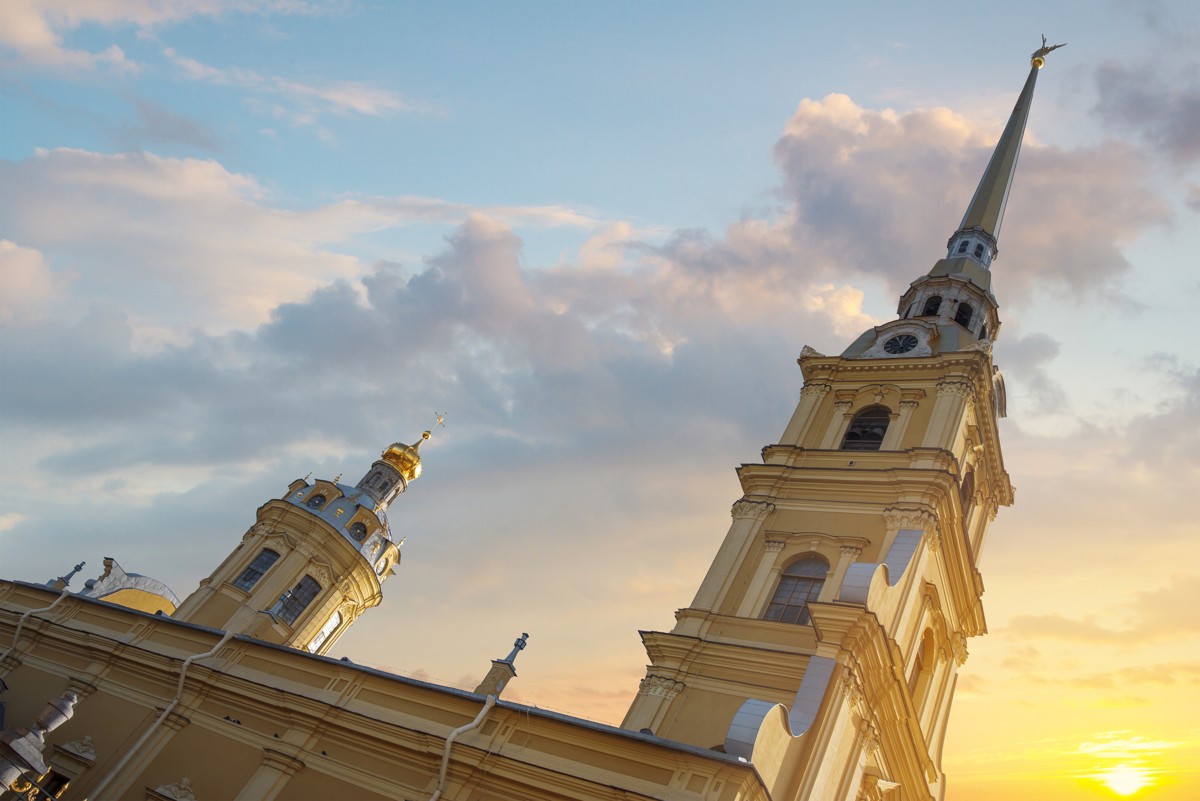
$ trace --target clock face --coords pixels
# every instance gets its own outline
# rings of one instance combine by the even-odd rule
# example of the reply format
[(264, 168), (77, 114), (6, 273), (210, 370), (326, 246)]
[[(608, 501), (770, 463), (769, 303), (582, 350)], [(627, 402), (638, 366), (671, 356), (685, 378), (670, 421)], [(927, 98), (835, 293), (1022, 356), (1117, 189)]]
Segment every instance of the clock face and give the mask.
[(891, 338), (884, 343), (884, 350), (890, 354), (901, 354), (912, 350), (917, 346), (918, 342), (917, 337), (911, 334), (901, 334)]

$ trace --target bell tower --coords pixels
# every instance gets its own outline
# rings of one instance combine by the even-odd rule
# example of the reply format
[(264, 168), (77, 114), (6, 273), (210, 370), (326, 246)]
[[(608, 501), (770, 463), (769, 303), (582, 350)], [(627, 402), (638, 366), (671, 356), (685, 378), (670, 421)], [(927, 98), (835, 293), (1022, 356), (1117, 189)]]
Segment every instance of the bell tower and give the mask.
[(172, 614), (177, 619), (247, 635), (323, 655), (360, 614), (382, 601), (381, 586), (401, 560), (398, 543), (393, 539), (385, 509), (421, 474), (420, 443), (431, 436), (426, 430), (415, 444), (392, 443), (355, 486), (342, 485), (339, 480), (293, 481), (284, 495), (259, 507), (255, 524), (244, 535), (241, 543)]
[(1013, 112), (944, 258), (911, 284), (899, 300), (896, 319), (866, 331), (839, 356), (827, 356), (805, 346), (798, 360), (804, 379), (798, 405), (778, 442), (764, 447), (762, 461), (738, 469), (744, 494), (732, 507), (732, 525), (690, 606), (677, 612), (671, 632), (641, 632), (650, 663), (622, 726), (750, 759), (778, 799), (942, 798), (945, 789), (940, 756), (958, 668), (967, 659), (967, 640), (986, 632), (978, 558), (997, 509), (1014, 501), (1002, 455), (997, 420), (1005, 415), (1004, 383), (992, 361), (992, 345), (1001, 328), (990, 270), (1039, 70), (1051, 49), (1042, 41)]

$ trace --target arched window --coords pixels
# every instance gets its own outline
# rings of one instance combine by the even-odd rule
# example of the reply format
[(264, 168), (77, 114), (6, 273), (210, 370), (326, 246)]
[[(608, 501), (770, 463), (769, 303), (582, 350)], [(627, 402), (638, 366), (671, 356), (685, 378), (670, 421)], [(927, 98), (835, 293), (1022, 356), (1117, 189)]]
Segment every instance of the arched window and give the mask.
[(954, 321), (964, 327), (969, 329), (973, 315), (973, 308), (970, 304), (963, 302), (958, 305), (955, 315)]
[(810, 554), (789, 565), (782, 573), (771, 601), (764, 615), (764, 620), (801, 624), (808, 624), (811, 620), (807, 605), (811, 601), (815, 601), (819, 596), (829, 569), (828, 562), (819, 555)]
[(919, 714), (932, 679), (933, 670), (936, 665), (936, 653), (933, 633), (930, 629), (926, 629), (916, 655), (908, 684), (913, 703)]
[(361, 542), (367, 537), (367, 528), (364, 523), (356, 521), (349, 526), (348, 530), (352, 538), (357, 542)]
[(249, 591), (278, 559), (280, 555), (275, 551), (264, 548), (233, 582), (235, 586), (242, 590)]
[(958, 250), (958, 254), (963, 254), (966, 252), (969, 245), (969, 240), (963, 240), (960, 244)]
[(327, 640), (332, 633), (341, 625), (342, 619), (340, 612), (335, 610), (326, 623), (307, 646), (307, 650), (311, 653), (316, 653)]
[(306, 506), (310, 508), (317, 509), (323, 508), (326, 503), (326, 497), (322, 494), (314, 494), (306, 501)]
[(934, 295), (927, 299), (921, 316), (935, 316), (938, 314), (942, 300), (941, 296)]
[(960, 486), (960, 497), (962, 509), (962, 516), (965, 523), (973, 507), (975, 496), (975, 489), (974, 468), (969, 468)]
[(984, 340), (988, 339), (988, 327), (985, 322), (981, 327), (979, 335), (979, 340)]
[(876, 451), (880, 449), (891, 418), (890, 410), (883, 406), (872, 406), (864, 409), (857, 413), (849, 425), (841, 445), (841, 450), (866, 451)]
[(974, 250), (974, 256), (979, 259), (983, 258), (984, 252), (984, 246), (981, 244), (977, 244)]
[(286, 593), (280, 600), (277, 611), (278, 618), (289, 625), (293, 623), (318, 594), (321, 590), (321, 585), (310, 576), (306, 575), (292, 590)]

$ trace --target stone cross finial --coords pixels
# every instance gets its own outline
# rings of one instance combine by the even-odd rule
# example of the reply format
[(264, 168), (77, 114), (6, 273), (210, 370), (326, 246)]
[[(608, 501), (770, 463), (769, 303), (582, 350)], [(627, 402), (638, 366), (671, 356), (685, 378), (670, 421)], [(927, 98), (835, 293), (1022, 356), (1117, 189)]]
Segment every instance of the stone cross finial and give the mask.
[(511, 652), (503, 661), (510, 663), (513, 663), (519, 652), (527, 646), (528, 633), (524, 633), (514, 642), (514, 646)]

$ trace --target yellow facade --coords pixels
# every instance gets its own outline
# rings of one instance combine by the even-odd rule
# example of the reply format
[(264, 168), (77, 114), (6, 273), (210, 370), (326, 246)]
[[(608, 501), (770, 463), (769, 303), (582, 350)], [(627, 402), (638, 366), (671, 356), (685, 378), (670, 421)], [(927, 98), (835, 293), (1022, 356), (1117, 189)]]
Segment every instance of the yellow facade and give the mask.
[[(1014, 497), (1001, 452), (997, 420), (1004, 415), (1004, 387), (990, 355), (1000, 324), (989, 269), (1043, 50), (1038, 53), (1011, 120), (948, 252), (901, 296), (897, 319), (866, 331), (837, 357), (805, 348), (798, 361), (805, 380), (795, 412), (761, 462), (739, 468), (743, 496), (732, 505), (730, 528), (693, 600), (670, 632), (642, 632), (650, 665), (620, 729), (498, 700), (524, 638), (472, 693), (434, 685), (322, 656), (357, 617), (377, 603), (401, 556), (387, 525), (386, 508), (421, 473), (420, 445), (391, 444), (357, 484), (300, 480), (262, 507), (240, 543), (176, 610), (170, 593), (108, 561), (103, 582), (78, 595), (59, 587), (0, 580), (0, 676), (10, 689), (0, 750), (0, 776), (20, 787), (32, 779), (63, 799), (221, 799), (298, 801), (341, 798), (469, 801), (667, 799), (674, 801), (924, 801), (945, 796), (941, 754), (958, 668), (966, 660), (968, 639), (986, 632), (979, 561), (989, 523)], [(57, 697), (58, 707), (39, 718), (41, 706)], [(45, 739), (37, 760), (27, 749)]]

